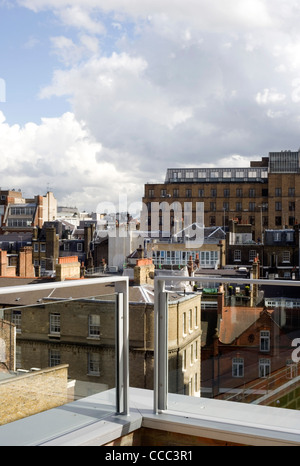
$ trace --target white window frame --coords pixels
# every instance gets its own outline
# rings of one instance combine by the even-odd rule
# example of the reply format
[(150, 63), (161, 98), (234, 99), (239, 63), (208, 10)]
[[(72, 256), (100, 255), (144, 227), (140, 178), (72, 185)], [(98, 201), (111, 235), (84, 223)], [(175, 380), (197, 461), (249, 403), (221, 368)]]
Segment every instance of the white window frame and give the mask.
[(244, 358), (237, 357), (232, 359), (232, 377), (236, 378), (240, 378), (244, 377)]
[(234, 261), (237, 262), (241, 262), (241, 250), (239, 250), (235, 249), (234, 252)]
[(262, 330), (261, 332), (260, 330), (260, 351), (263, 352), (270, 352), (270, 331), (266, 330)]
[(100, 315), (96, 314), (90, 314), (89, 317), (88, 334), (89, 338), (98, 339), (100, 339)]
[(270, 375), (271, 371), (271, 363), (270, 359), (262, 358), (259, 361), (259, 378), (266, 378)]
[(60, 335), (61, 327), (60, 314), (58, 313), (51, 313), (49, 317), (49, 326), (50, 334), (53, 335)]

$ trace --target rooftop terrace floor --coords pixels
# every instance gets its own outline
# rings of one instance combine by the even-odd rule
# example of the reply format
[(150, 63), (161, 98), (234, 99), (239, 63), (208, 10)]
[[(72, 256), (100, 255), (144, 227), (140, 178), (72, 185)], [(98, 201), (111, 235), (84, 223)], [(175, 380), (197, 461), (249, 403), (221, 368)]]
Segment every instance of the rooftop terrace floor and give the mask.
[(156, 415), (153, 410), (153, 391), (131, 388), (129, 393), (130, 397), (130, 415), (115, 415), (115, 395), (114, 390), (107, 391), (0, 427), (0, 446), (83, 446), (130, 445), (138, 446), (147, 445), (248, 445), (273, 446), (300, 446), (300, 412), (292, 410), (217, 400), (169, 394), (169, 409)]

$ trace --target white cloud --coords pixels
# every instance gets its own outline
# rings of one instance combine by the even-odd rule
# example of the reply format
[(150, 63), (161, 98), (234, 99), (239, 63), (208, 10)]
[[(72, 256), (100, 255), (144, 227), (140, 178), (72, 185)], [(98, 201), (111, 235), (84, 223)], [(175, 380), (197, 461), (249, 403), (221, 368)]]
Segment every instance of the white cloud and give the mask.
[(0, 111), (0, 151), (1, 163), (0, 174), (8, 188), (22, 189), (27, 197), (38, 194), (43, 194), (49, 184), (62, 204), (76, 205), (80, 208), (95, 210), (99, 202), (106, 200), (118, 201), (118, 188), (120, 177), (131, 187), (132, 181), (129, 176), (123, 173), (105, 157), (105, 148), (94, 140), (84, 124), (77, 121), (72, 113), (67, 113), (58, 118), (43, 119), (40, 125), (29, 123), (22, 127), (16, 125), (10, 126), (6, 123), (4, 114)]
[(152, 19), (161, 15), (167, 15), (173, 21), (180, 23), (189, 22), (193, 28), (199, 28), (208, 30), (227, 31), (234, 26), (243, 29), (246, 27), (264, 27), (269, 26), (272, 22), (265, 0), (228, 0), (225, 3), (218, 0), (212, 0), (208, 3), (207, 0), (189, 0), (185, 2), (181, 0), (125, 0), (109, 0), (64, 0), (19, 0), (20, 4), (37, 12), (46, 9), (52, 9), (59, 13), (71, 7), (86, 11), (91, 14), (96, 11), (115, 12), (123, 14), (136, 20), (140, 18), (147, 19)]
[[(75, 173), (85, 168), (80, 165), (80, 158), (86, 149), (91, 158), (90, 165), (95, 172), (90, 174), (91, 186), (86, 182), (86, 198), (92, 196), (97, 176), (100, 187), (107, 186), (107, 177), (98, 177), (99, 166), (103, 168), (103, 174), (111, 173), (118, 183), (111, 181), (111, 186), (118, 192), (128, 192), (140, 200), (144, 182), (156, 179), (163, 179), (166, 169), (171, 166), (194, 165), (247, 165), (255, 153), (266, 157), (267, 151), (299, 146), (298, 121), (300, 94), (299, 74), (300, 70), (300, 37), (298, 26), (300, 0), (227, 0), (223, 2), (216, 0), (125, 0), (19, 0), (20, 4), (36, 12), (51, 10), (66, 27), (61, 35), (52, 38), (53, 51), (62, 62), (40, 94), (40, 98), (64, 97), (69, 100), (72, 112), (72, 126), (82, 128), (80, 121), (85, 121), (86, 136), (72, 139), (72, 149), (63, 146), (61, 152), (66, 151), (69, 164), (74, 157)], [(34, 130), (41, 135), (44, 127), (46, 141), (50, 125), (50, 120)], [(109, 42), (109, 52), (105, 48), (105, 41)], [(26, 129), (27, 138), (33, 129)], [(36, 152), (36, 145), (28, 149)]]

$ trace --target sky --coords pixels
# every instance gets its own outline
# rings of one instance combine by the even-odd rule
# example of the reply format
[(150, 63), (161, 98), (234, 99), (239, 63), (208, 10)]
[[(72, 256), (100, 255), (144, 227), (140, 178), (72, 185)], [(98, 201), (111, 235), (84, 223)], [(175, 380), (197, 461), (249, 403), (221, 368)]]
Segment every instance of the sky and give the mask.
[(0, 0), (0, 186), (4, 189), (20, 189), (26, 197), (53, 191), (59, 204), (95, 212), (106, 201), (118, 206), (121, 197), (130, 204), (141, 201), (146, 182), (163, 182), (167, 168), (218, 166), (249, 166), (249, 162), (268, 155), (269, 151), (298, 150), (300, 146), (300, 0), (17, 0)]

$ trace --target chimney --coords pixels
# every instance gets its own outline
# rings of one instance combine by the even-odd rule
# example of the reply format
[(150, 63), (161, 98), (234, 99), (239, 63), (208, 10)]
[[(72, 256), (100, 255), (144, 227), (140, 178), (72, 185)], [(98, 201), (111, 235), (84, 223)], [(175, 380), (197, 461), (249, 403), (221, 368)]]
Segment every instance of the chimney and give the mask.
[(154, 275), (155, 267), (153, 263), (152, 259), (148, 259), (142, 258), (144, 259), (138, 259), (135, 267), (134, 268), (134, 284), (138, 286), (147, 284), (149, 285), (153, 285), (154, 281)]
[(225, 305), (225, 296), (224, 289), (223, 285), (220, 285), (218, 290), (217, 297), (217, 311), (218, 315), (222, 316), (222, 311)]

